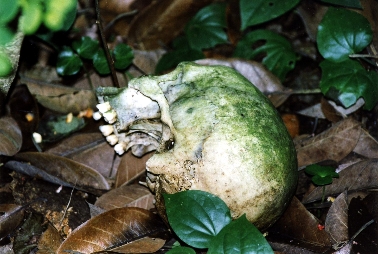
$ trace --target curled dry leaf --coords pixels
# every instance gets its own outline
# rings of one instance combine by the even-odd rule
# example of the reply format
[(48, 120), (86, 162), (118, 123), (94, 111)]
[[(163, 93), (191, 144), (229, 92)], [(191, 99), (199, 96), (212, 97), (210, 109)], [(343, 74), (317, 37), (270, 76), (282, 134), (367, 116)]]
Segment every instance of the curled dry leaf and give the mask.
[(168, 44), (171, 40), (179, 35), (183, 30), (186, 24), (200, 9), (213, 1), (214, 0), (204, 0), (200, 1), (194, 0), (163, 0), (159, 1), (156, 1), (151, 4), (140, 12), (133, 20), (129, 27), (126, 38), (127, 37), (130, 44), (139, 49), (148, 50), (160, 48), (164, 45)]
[(30, 163), (33, 166), (39, 168), (42, 172), (42, 170), (68, 183), (72, 186), (87, 187), (97, 189), (103, 189), (107, 190), (110, 188), (105, 178), (99, 173), (91, 168), (67, 158), (45, 153), (32, 152), (18, 153), (14, 158), (18, 160)]
[(95, 203), (95, 205), (106, 210), (110, 210), (115, 208), (126, 207), (138, 207), (149, 210), (155, 207), (153, 203), (154, 199), (154, 195), (150, 191), (149, 189), (145, 187), (138, 184), (134, 184), (132, 185), (125, 185), (112, 190), (111, 190), (98, 198)]
[(0, 240), (9, 234), (13, 232), (14, 232), (15, 228), (20, 224), (23, 219), (24, 215), (24, 211), (23, 207), (15, 204), (0, 204)]
[(368, 158), (378, 158), (378, 143), (366, 130), (362, 129), (361, 134), (357, 143), (353, 151)]
[[(303, 248), (308, 249), (317, 253), (324, 253), (331, 248), (331, 244), (330, 239), (328, 233), (324, 230), (319, 230), (318, 226), (320, 222), (312, 213), (311, 214), (295, 196), (291, 202), (289, 206), (282, 216), (271, 229), (268, 236), (272, 235), (271, 234), (280, 236), (287, 237), (292, 240), (298, 241), (300, 246)], [(270, 237), (267, 238), (270, 240)]]
[(43, 85), (32, 83), (28, 83), (27, 85), (30, 91), (35, 97), (40, 104), (47, 108), (52, 110), (63, 114), (72, 113), (76, 114), (80, 112), (89, 108), (95, 108), (97, 101), (94, 92), (90, 90), (84, 90), (78, 89), (62, 86), (45, 84)]
[(98, 251), (110, 250), (115, 248), (158, 233), (166, 231), (166, 227), (158, 215), (140, 208), (130, 207), (125, 208), (119, 208), (108, 211), (90, 219), (72, 232), (58, 249), (57, 254), (63, 254), (68, 253), (65, 251), (74, 251), (82, 253), (90, 253)]
[(113, 148), (108, 144), (100, 132), (95, 133), (82, 133), (71, 136), (65, 139), (58, 144), (54, 147), (50, 149), (45, 151), (45, 152), (56, 155), (65, 157), (81, 163), (94, 169), (101, 174), (106, 177), (114, 177), (115, 170), (118, 166), (121, 160), (121, 158), (117, 156), (114, 156), (115, 153)]
[(360, 135), (361, 131), (360, 123), (350, 118), (348, 118), (336, 124), (327, 130), (316, 136), (311, 138), (299, 140), (295, 140), (296, 150), (297, 148), (298, 167), (302, 167), (308, 165), (327, 160), (339, 161), (342, 159), (352, 151), (356, 145)]
[[(355, 163), (339, 172), (339, 178), (334, 178), (332, 184), (325, 186), (325, 196), (333, 196), (337, 195), (345, 190), (352, 191), (374, 188), (378, 188), (378, 159), (369, 159)], [(302, 199), (302, 203), (309, 203), (321, 199), (323, 192), (322, 186), (319, 186)]]
[(1, 117), (0, 120), (0, 155), (11, 156), (12, 156), (17, 153), (20, 149), (22, 145), (22, 134), (20, 129), (17, 123), (13, 118), (9, 117)]
[(342, 244), (349, 240), (348, 221), (348, 208), (347, 195), (347, 191), (345, 191), (339, 195), (332, 204), (327, 214), (325, 222), (325, 230), (329, 233), (333, 246), (342, 246)]
[(284, 87), (279, 79), (274, 75), (263, 65), (255, 61), (248, 60), (244, 60), (233, 58), (229, 58), (225, 59), (205, 59), (197, 60), (196, 63), (203, 65), (221, 65), (230, 67), (236, 70), (245, 77), (253, 84), (262, 92), (267, 95), (275, 107), (279, 106), (292, 94), (291, 90)]

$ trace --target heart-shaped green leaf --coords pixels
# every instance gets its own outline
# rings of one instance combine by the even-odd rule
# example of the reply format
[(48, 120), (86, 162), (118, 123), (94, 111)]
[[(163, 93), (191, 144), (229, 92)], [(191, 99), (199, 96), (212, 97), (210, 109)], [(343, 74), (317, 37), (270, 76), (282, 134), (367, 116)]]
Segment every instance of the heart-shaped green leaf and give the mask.
[(292, 8), (299, 3), (299, 0), (284, 1), (280, 0), (268, 0), (270, 1), (262, 0), (240, 0), (241, 29), (243, 30), (250, 26), (262, 23), (268, 21), (277, 17), (283, 14)]
[(71, 48), (65, 46), (58, 56), (56, 68), (58, 74), (64, 76), (77, 74), (80, 70), (83, 64), (79, 56), (72, 51)]
[(218, 44), (225, 43), (227, 42), (227, 35), (224, 29), (226, 26), (225, 4), (221, 3), (216, 3), (207, 6), (200, 10), (190, 21), (185, 28), (185, 32), (189, 41), (189, 44), (192, 49), (200, 50), (213, 47)]
[(207, 254), (219, 254), (242, 253), (263, 253), (265, 254), (274, 253), (271, 247), (267, 241), (261, 233), (253, 224), (249, 222), (244, 213), (244, 215), (237, 219), (233, 221), (222, 229), (219, 234), (214, 237), (211, 242)]
[(28, 1), (28, 3), (22, 6), (22, 14), (19, 20), (19, 27), (22, 32), (28, 35), (33, 34), (36, 32), (42, 22), (43, 13), (43, 9), (42, 4), (38, 1)]
[(93, 39), (87, 36), (84, 36), (79, 39), (81, 40), (75, 41), (73, 42), (72, 47), (80, 56), (86, 59), (93, 59), (94, 56), (98, 50), (99, 46), (99, 44), (97, 40), (93, 40)]
[(115, 47), (113, 51), (114, 61), (114, 65), (116, 69), (121, 70), (125, 69), (131, 64), (134, 57), (132, 49), (127, 44), (121, 43)]
[(96, 53), (93, 58), (93, 64), (97, 72), (101, 75), (106, 75), (110, 73), (110, 69), (106, 58), (105, 53), (103, 49), (99, 49)]
[[(246, 59), (252, 59), (258, 56), (262, 55), (266, 55), (263, 59), (262, 63), (271, 71), (278, 77), (282, 80), (284, 79), (287, 73), (295, 67), (297, 57), (291, 46), (290, 42), (284, 37), (273, 32), (268, 30), (256, 30), (249, 33), (240, 40), (234, 52), (234, 56)], [(264, 44), (255, 48), (252, 46), (259, 41), (264, 41)]]
[(319, 51), (324, 58), (331, 61), (338, 62), (348, 59), (350, 54), (359, 52), (367, 46), (371, 42), (373, 33), (370, 25), (367, 19), (363, 16), (355, 12), (340, 8), (341, 9), (330, 7), (318, 27), (317, 42)]
[(221, 230), (224, 227), (231, 222), (231, 217), (229, 208), (227, 206), (221, 199), (214, 195), (203, 191), (195, 190), (191, 190), (170, 194), (164, 194), (165, 205), (169, 223), (179, 238), (189, 245), (198, 248), (208, 248), (211, 241)]
[(361, 66), (361, 64), (354, 60), (347, 59), (345, 61), (337, 63), (325, 60), (320, 64), (322, 71), (322, 77), (320, 82), (320, 86), (322, 93), (334, 100), (339, 102), (346, 108), (352, 106), (361, 96), (365, 101), (364, 109), (370, 110), (375, 106), (378, 101), (378, 91), (377, 87), (378, 79), (378, 75), (376, 72), (368, 71)]
[(330, 166), (322, 166), (317, 164), (313, 164), (311, 165), (310, 165), (305, 168), (305, 172), (313, 176), (312, 179), (313, 183), (320, 186), (327, 185), (332, 183), (332, 178), (338, 178), (339, 174), (335, 172), (335, 168), (334, 168)]

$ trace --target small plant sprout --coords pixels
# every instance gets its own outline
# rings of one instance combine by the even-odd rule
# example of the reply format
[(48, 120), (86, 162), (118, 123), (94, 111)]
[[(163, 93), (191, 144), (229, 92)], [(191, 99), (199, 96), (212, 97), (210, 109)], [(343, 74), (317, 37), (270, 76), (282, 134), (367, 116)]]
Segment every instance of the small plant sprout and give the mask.
[(322, 204), (324, 202), (325, 190), (325, 185), (331, 184), (333, 182), (333, 178), (338, 178), (339, 174), (335, 172), (335, 168), (330, 166), (322, 166), (317, 164), (314, 164), (310, 165), (305, 168), (305, 172), (310, 175), (312, 175), (311, 179), (314, 184), (319, 186), (323, 186)]

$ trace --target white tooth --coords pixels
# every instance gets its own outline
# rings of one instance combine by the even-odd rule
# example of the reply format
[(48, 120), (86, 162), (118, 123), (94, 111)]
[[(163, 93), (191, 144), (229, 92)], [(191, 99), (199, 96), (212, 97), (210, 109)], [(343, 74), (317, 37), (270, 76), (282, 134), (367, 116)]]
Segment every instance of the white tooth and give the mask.
[(104, 126), (100, 126), (99, 129), (101, 131), (104, 136), (108, 136), (113, 133), (114, 130), (112, 125), (102, 125)]
[(117, 119), (117, 115), (115, 111), (114, 110), (110, 110), (104, 113), (103, 114), (104, 119), (109, 123), (111, 124), (114, 123)]
[(105, 112), (110, 110), (111, 108), (111, 107), (108, 101), (107, 102), (101, 103), (96, 105), (96, 106), (101, 113), (105, 113)]
[(93, 116), (94, 121), (95, 119), (96, 121), (101, 119), (102, 118), (102, 114), (100, 112), (96, 111), (95, 113), (94, 111), (92, 118)]
[(37, 143), (41, 143), (42, 142), (42, 138), (41, 134), (40, 134), (36, 132), (35, 131), (32, 135), (35, 142)]
[(117, 144), (118, 140), (118, 137), (117, 136), (113, 134), (114, 135), (107, 136), (106, 138), (107, 142), (111, 145), (113, 145)]
[(115, 152), (120, 155), (121, 155), (125, 152), (125, 148), (126, 148), (124, 144), (120, 143), (114, 146), (114, 148)]

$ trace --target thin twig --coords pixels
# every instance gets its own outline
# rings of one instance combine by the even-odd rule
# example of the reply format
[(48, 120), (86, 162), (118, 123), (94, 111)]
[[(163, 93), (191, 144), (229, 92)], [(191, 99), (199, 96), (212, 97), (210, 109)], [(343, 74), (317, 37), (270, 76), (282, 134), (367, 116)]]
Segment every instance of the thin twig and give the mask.
[(378, 59), (378, 55), (364, 54), (353, 54), (349, 55), (349, 57), (354, 58), (374, 58)]
[(125, 17), (131, 16), (136, 14), (139, 11), (137, 10), (133, 10), (133, 11), (122, 13), (117, 16), (112, 20), (108, 23), (104, 29), (104, 31), (106, 31), (112, 27), (117, 21)]
[(117, 78), (116, 73), (114, 66), (114, 62), (110, 54), (109, 49), (106, 42), (103, 29), (100, 15), (100, 11), (99, 7), (98, 0), (95, 1), (95, 2), (97, 18), (96, 23), (98, 27), (101, 39), (105, 53), (108, 64), (110, 67), (111, 74), (113, 83), (115, 87), (120, 88), (119, 83)]
[(61, 228), (63, 223), (63, 221), (64, 219), (70, 204), (72, 197), (74, 189), (75, 189), (76, 183), (75, 184), (72, 189), (68, 203), (64, 211), (62, 218), (60, 222), (59, 228)]

